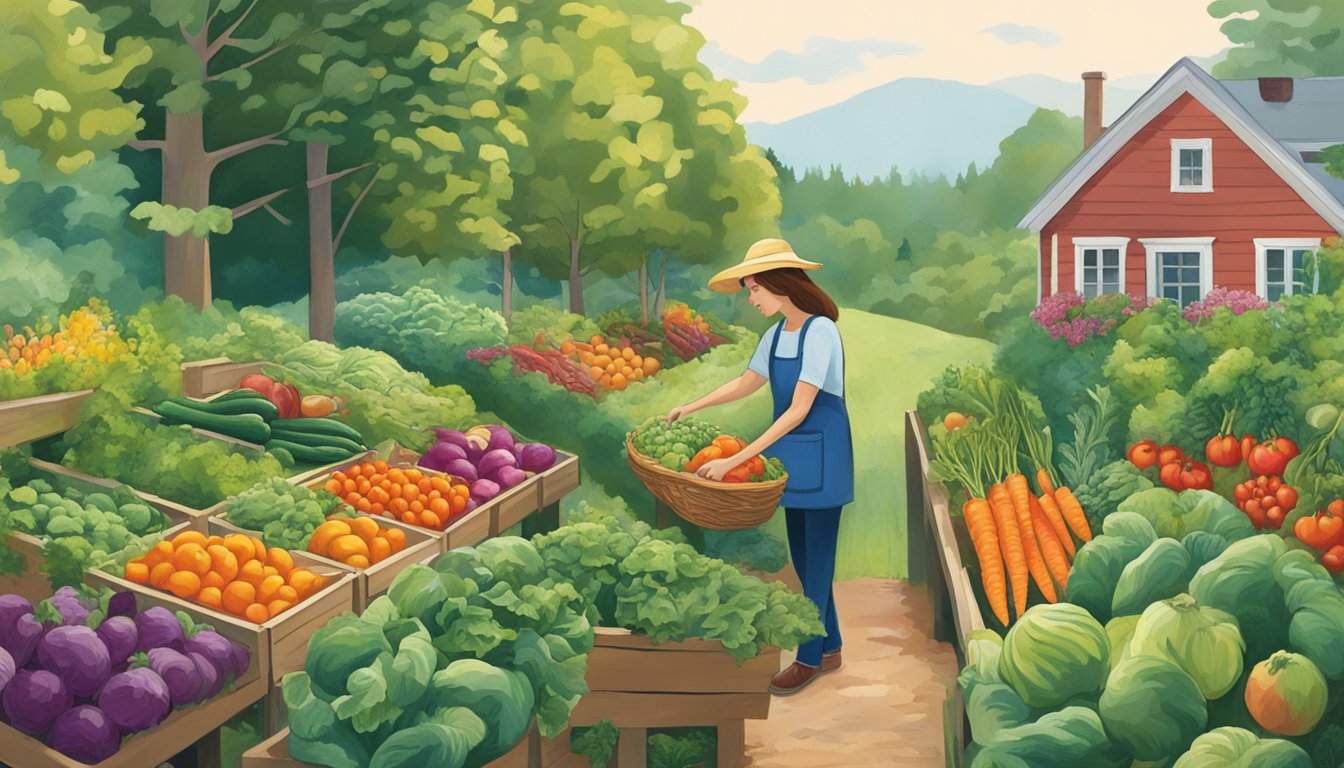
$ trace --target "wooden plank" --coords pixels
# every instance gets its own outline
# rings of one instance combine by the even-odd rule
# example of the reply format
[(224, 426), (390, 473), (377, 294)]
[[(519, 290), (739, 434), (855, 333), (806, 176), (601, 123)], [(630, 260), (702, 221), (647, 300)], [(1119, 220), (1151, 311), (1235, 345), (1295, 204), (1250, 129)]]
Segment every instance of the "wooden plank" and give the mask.
[(544, 507), (559, 502), (563, 497), (577, 488), (580, 481), (580, 466), (578, 456), (557, 451), (557, 464), (550, 469), (540, 474), (541, 480), (541, 499), (538, 505)]
[(741, 666), (725, 652), (709, 653), (668, 649), (654, 650), (595, 647), (588, 657), (587, 683), (591, 691), (715, 693), (758, 693), (767, 691), (771, 679), (779, 670), (778, 654), (765, 654), (745, 661)]
[(445, 531), (445, 538), (442, 552), (462, 547), (473, 546), (490, 537), (491, 527), (494, 519), (489, 505), (483, 505), (455, 520)]
[[(616, 648), (628, 648), (646, 650), (668, 650), (719, 653), (726, 653), (719, 641), (694, 638), (674, 642), (656, 643), (646, 635), (634, 634), (627, 628), (604, 627), (594, 627), (595, 637), (595, 647)], [(763, 655), (773, 650), (777, 656), (779, 649), (766, 649)]]
[(538, 476), (533, 476), (516, 486), (501, 493), (494, 501), (491, 528), (491, 536), (498, 536), (537, 511), (541, 506), (541, 482)]
[(75, 425), (84, 402), (92, 395), (93, 389), (80, 390), (0, 402), (0, 450), (64, 432)]
[[(290, 756), (288, 748), (289, 728), (284, 728), (242, 754), (239, 768), (311, 768), (312, 764), (297, 760)], [(530, 744), (535, 732), (535, 726), (507, 753), (486, 764), (483, 768), (524, 768), (529, 765)]]
[(536, 746), (536, 760), (531, 768), (550, 768), (572, 754), (571, 737), (571, 728), (566, 728), (556, 736), (548, 739), (534, 732), (534, 742)]
[(719, 723), (717, 730), (716, 764), (717, 768), (740, 768), (744, 765), (745, 749), (745, 720), (731, 720)]
[(635, 728), (620, 728), (616, 749), (616, 768), (647, 768), (647, 761), (648, 733), (647, 728), (639, 727)]
[(183, 363), (181, 367), (183, 396), (200, 398), (226, 390), (235, 389), (243, 376), (254, 373), (260, 373), (263, 367), (272, 364), (268, 362), (236, 363), (228, 358), (221, 357), (206, 360)]
[(608, 719), (619, 727), (681, 727), (713, 725), (726, 720), (739, 719), (764, 719), (768, 717), (771, 700), (770, 693), (694, 694), (595, 692), (582, 696), (571, 716), (570, 726), (590, 726), (603, 719)]

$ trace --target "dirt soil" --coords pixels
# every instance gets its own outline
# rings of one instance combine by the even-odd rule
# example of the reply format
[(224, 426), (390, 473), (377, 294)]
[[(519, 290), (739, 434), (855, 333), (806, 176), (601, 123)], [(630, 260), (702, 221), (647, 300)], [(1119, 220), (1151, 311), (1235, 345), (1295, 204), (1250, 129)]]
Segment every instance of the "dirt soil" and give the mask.
[[(883, 766), (887, 768), (941, 768), (944, 764), (942, 711), (957, 672), (954, 651), (949, 644), (936, 642), (931, 638), (932, 618), (926, 593), (902, 581), (863, 579), (836, 583), (835, 590), (844, 644), (842, 669), (822, 676), (796, 695), (774, 698), (768, 720), (746, 721), (746, 764), (752, 768), (840, 768), (850, 766)], [(791, 568), (784, 577), (798, 588)], [(793, 659), (787, 652), (781, 662), (787, 666)]]

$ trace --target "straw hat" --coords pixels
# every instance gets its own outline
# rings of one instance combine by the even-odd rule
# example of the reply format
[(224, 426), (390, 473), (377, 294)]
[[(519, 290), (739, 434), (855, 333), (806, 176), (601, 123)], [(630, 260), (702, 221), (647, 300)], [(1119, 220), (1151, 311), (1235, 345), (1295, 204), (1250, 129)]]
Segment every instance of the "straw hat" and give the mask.
[(720, 272), (709, 281), (709, 286), (712, 290), (723, 293), (736, 293), (740, 288), (740, 280), (748, 276), (775, 269), (786, 268), (796, 268), (806, 270), (818, 269), (822, 264), (801, 259), (787, 242), (781, 239), (763, 239), (752, 245), (741, 263)]

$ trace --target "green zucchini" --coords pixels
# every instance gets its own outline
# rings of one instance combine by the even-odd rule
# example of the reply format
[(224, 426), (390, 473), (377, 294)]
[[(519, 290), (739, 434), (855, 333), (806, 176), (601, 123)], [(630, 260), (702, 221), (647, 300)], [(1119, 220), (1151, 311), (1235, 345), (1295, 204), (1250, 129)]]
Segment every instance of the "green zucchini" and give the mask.
[(279, 439), (313, 447), (320, 447), (327, 446), (341, 448), (356, 453), (366, 450), (363, 444), (346, 438), (307, 432), (300, 432), (272, 426), (272, 439)]
[(217, 400), (208, 402), (193, 400), (186, 398), (170, 398), (171, 401), (203, 412), (218, 415), (237, 415), (249, 413), (253, 413), (260, 416), (267, 421), (279, 418), (279, 411), (277, 406), (269, 400), (263, 397), (253, 398), (236, 398), (224, 401)]
[(197, 428), (218, 433), (240, 440), (257, 444), (262, 444), (270, 440), (271, 428), (259, 414), (249, 413), (233, 415), (221, 415), (202, 411), (172, 400), (166, 400), (154, 406), (153, 411), (168, 420), (188, 424)]
[(324, 417), (322, 418), (303, 418), (281, 419), (276, 420), (273, 426), (292, 432), (335, 436), (345, 438), (360, 444), (363, 444), (363, 437), (358, 431), (347, 425), (334, 419)]
[(215, 398), (212, 402), (225, 402), (233, 400), (246, 399), (267, 399), (263, 394), (251, 389), (238, 389), (226, 393)]
[(295, 460), (299, 462), (318, 465), (334, 463), (348, 459), (360, 452), (353, 452), (333, 446), (309, 446), (282, 439), (271, 439), (265, 446), (267, 450), (282, 449), (290, 453)]

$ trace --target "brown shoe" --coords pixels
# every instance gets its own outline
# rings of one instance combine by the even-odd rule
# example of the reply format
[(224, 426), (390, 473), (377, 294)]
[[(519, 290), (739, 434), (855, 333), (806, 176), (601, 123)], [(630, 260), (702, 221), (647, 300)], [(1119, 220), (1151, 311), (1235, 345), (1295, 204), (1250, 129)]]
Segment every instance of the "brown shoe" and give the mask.
[(769, 689), (770, 693), (780, 696), (792, 695), (803, 689), (821, 674), (821, 669), (795, 662), (773, 677)]
[(821, 660), (820, 671), (824, 673), (834, 671), (840, 668), (842, 664), (841, 651), (837, 649), (836, 651), (828, 653), (824, 653)]

